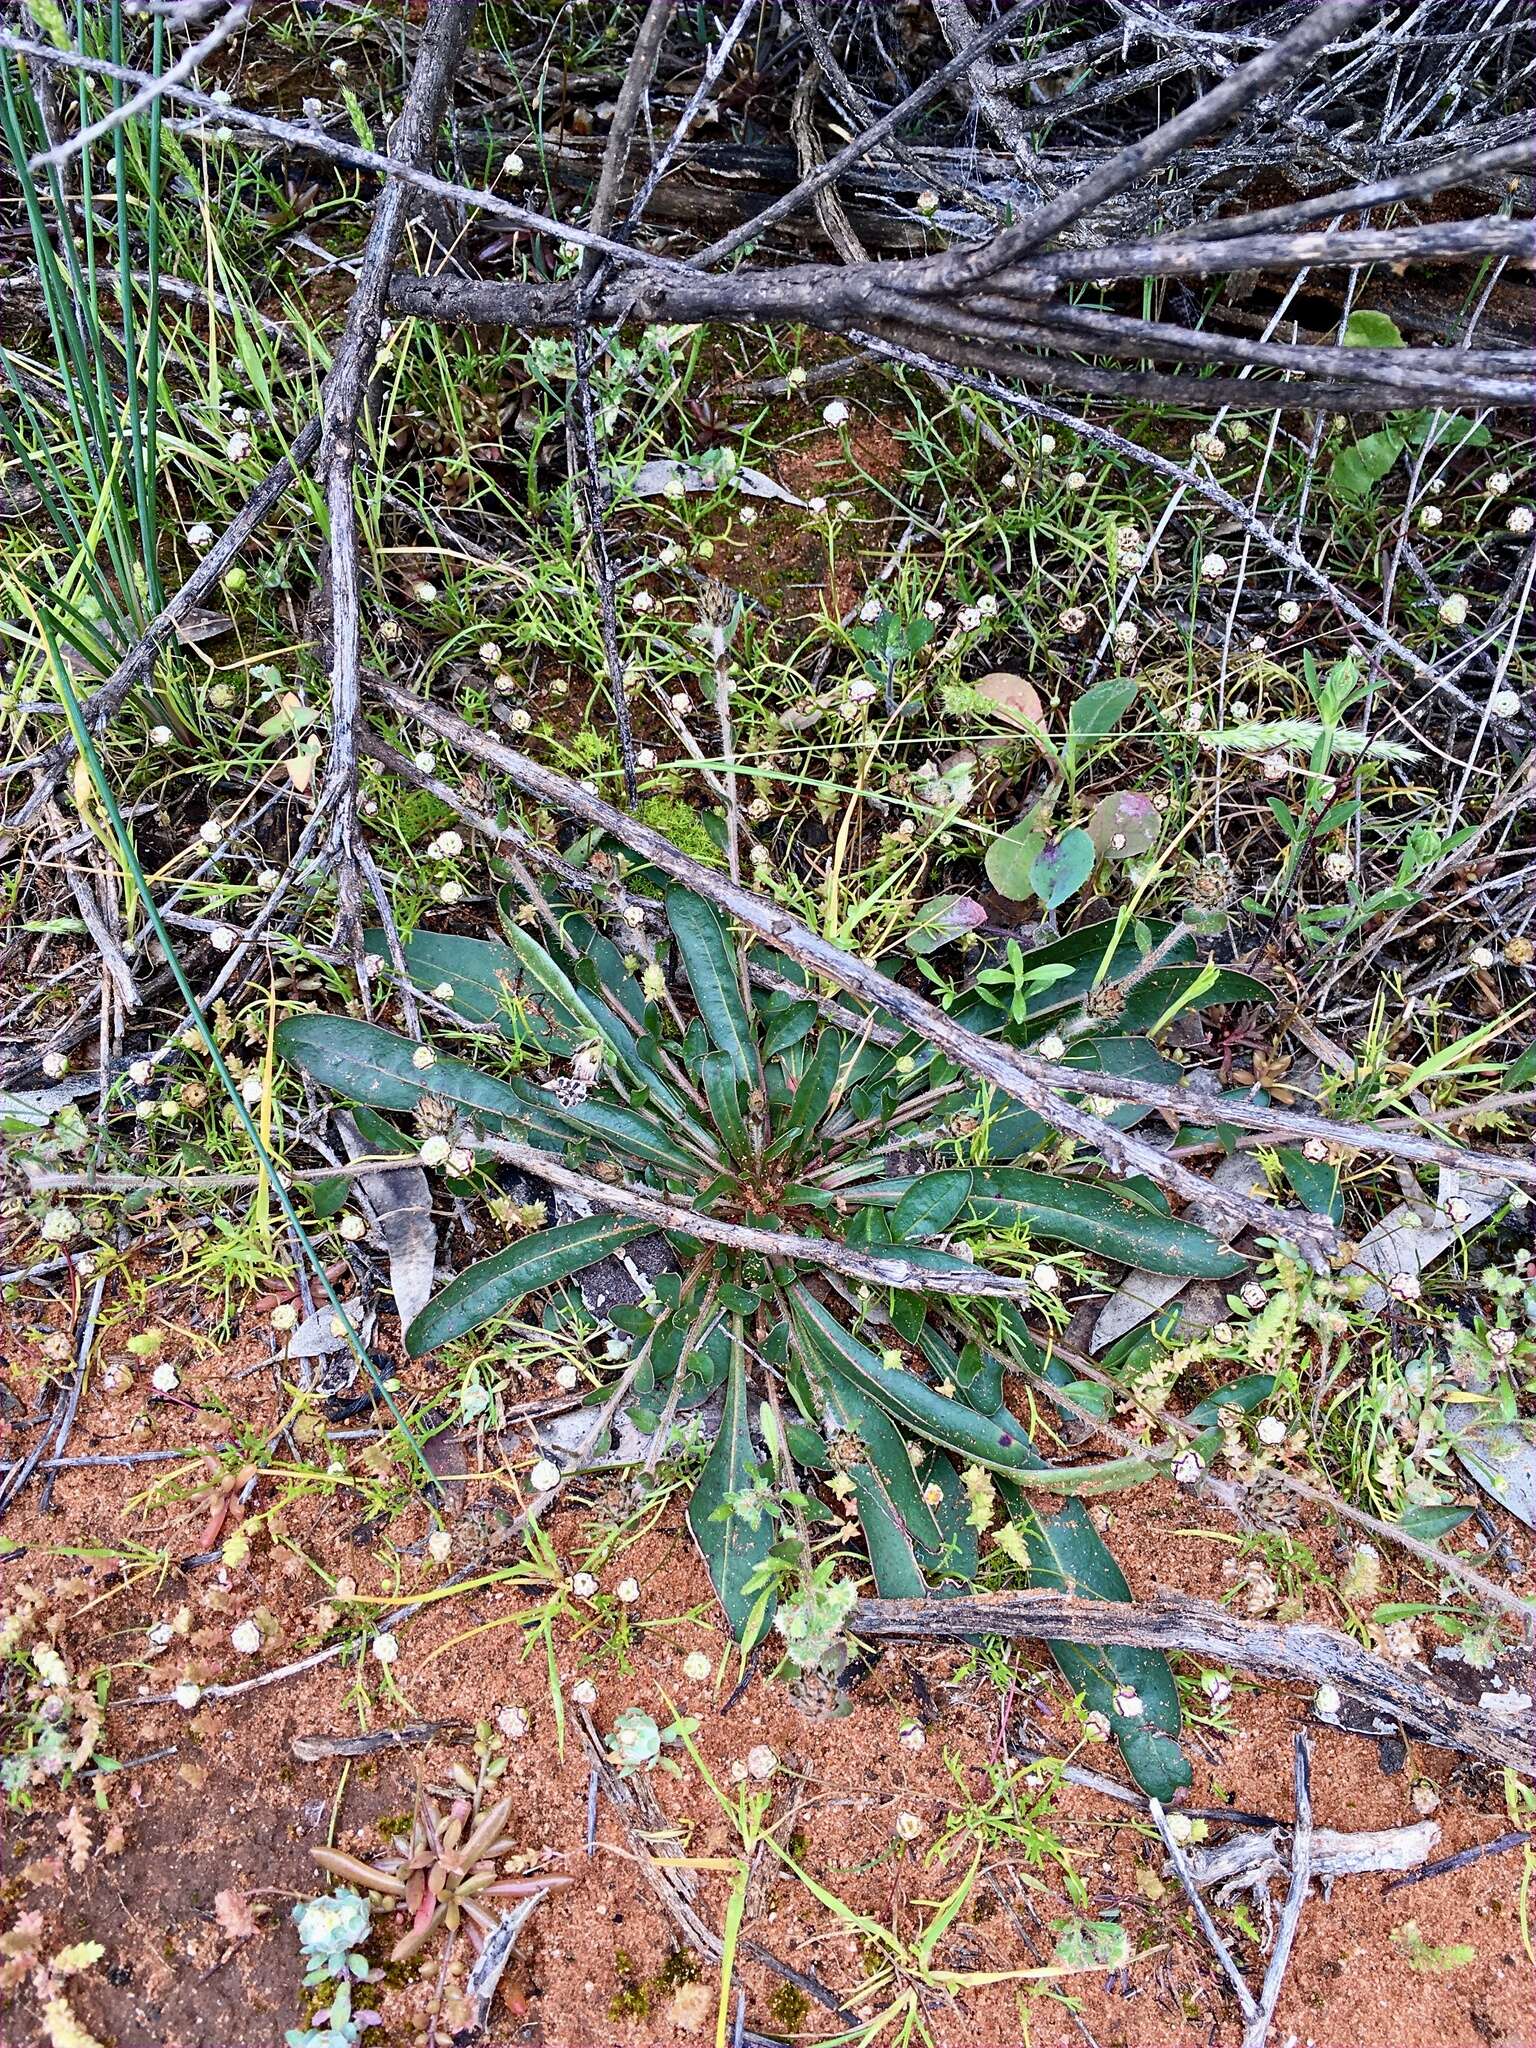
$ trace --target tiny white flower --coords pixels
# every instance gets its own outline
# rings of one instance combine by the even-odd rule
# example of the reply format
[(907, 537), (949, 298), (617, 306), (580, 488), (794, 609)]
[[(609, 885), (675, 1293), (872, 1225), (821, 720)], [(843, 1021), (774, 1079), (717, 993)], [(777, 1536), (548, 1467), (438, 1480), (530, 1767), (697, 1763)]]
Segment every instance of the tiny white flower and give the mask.
[(787, 374), (785, 380), (786, 385), (791, 393), (797, 391), (803, 387), (807, 381), (808, 372), (804, 367), (797, 366), (790, 369)]
[(914, 202), (916, 210), (925, 217), (930, 217), (937, 212), (940, 204), (939, 194), (931, 190), (924, 190), (918, 194)]
[(1182, 1846), (1189, 1842), (1193, 1835), (1193, 1823), (1188, 1815), (1176, 1812), (1167, 1816), (1168, 1833), (1171, 1839)]
[(1503, 496), (1509, 492), (1512, 480), (1508, 472), (1497, 471), (1490, 474), (1487, 480), (1486, 487), (1489, 496)]
[(670, 700), (672, 709), (680, 715), (686, 715), (692, 708), (692, 702), (687, 692), (681, 691), (673, 694)]
[(1519, 715), (1522, 707), (1522, 699), (1519, 693), (1511, 689), (1503, 689), (1494, 693), (1489, 700), (1489, 710), (1492, 715), (1501, 719), (1512, 719)]
[(1055, 1033), (1049, 1033), (1039, 1041), (1037, 1050), (1041, 1059), (1054, 1062), (1062, 1059), (1067, 1049), (1065, 1041)]
[(500, 645), (492, 641), (479, 644), (478, 655), (482, 663), (489, 668), (495, 669), (500, 664), (502, 652)]
[(154, 1369), (152, 1376), (152, 1385), (157, 1392), (167, 1393), (173, 1391), (179, 1386), (179, 1375), (175, 1366), (169, 1363), (162, 1363)]
[(1060, 1273), (1056, 1266), (1048, 1262), (1042, 1262), (1032, 1269), (1031, 1277), (1034, 1284), (1046, 1293), (1054, 1293), (1059, 1290), (1061, 1283)]
[(575, 1704), (590, 1709), (598, 1703), (598, 1693), (595, 1685), (590, 1679), (580, 1679), (570, 1689), (570, 1697)]
[(599, 1582), (591, 1572), (582, 1571), (573, 1575), (570, 1581), (570, 1589), (575, 1597), (585, 1600), (592, 1600), (599, 1592)]
[(637, 1604), (641, 1597), (641, 1589), (637, 1580), (631, 1576), (621, 1580), (615, 1589), (616, 1597), (625, 1605)]
[(1405, 1303), (1418, 1300), (1422, 1294), (1421, 1284), (1417, 1274), (1406, 1272), (1400, 1272), (1390, 1275), (1387, 1284), (1387, 1293), (1394, 1299)]
[(254, 879), (257, 887), (268, 893), (276, 889), (281, 877), (278, 871), (270, 867), (266, 867), (259, 871)]
[(771, 1777), (778, 1768), (779, 1760), (774, 1750), (765, 1744), (758, 1744), (749, 1749), (745, 1761), (749, 1775), (760, 1782)]
[(964, 605), (957, 614), (957, 625), (962, 632), (972, 632), (977, 630), (982, 622), (982, 615), (978, 607)]
[(656, 764), (657, 757), (654, 748), (644, 747), (637, 750), (636, 757), (637, 766), (643, 769), (653, 768)]
[(1327, 852), (1322, 863), (1325, 877), (1330, 881), (1336, 883), (1344, 883), (1351, 879), (1355, 871), (1355, 864), (1351, 854), (1341, 850)]
[(1314, 1695), (1313, 1706), (1318, 1718), (1327, 1721), (1333, 1721), (1338, 1715), (1342, 1705), (1341, 1695), (1332, 1684), (1324, 1683), (1318, 1687)]
[(1122, 649), (1129, 650), (1135, 646), (1139, 638), (1139, 630), (1135, 622), (1129, 619), (1123, 619), (1114, 626), (1112, 638), (1115, 644)]
[(1468, 615), (1468, 600), (1462, 593), (1452, 593), (1443, 599), (1438, 608), (1438, 616), (1442, 623), (1454, 628), (1464, 625)]
[(186, 539), (193, 548), (203, 551), (212, 545), (216, 537), (214, 529), (207, 521), (198, 521), (187, 530)]
[(1139, 1718), (1144, 1712), (1144, 1701), (1133, 1686), (1123, 1685), (1115, 1689), (1113, 1696), (1113, 1704), (1117, 1713), (1125, 1718)]
[(1040, 436), (1038, 445), (1040, 453), (1044, 456), (1048, 457), (1056, 451), (1057, 444), (1055, 436), (1049, 433), (1045, 433)]
[(427, 1545), (428, 1554), (435, 1562), (441, 1565), (447, 1562), (452, 1552), (453, 1542), (452, 1533), (445, 1529), (433, 1530), (428, 1538)]
[(982, 617), (988, 619), (996, 617), (998, 612), (998, 606), (996, 597), (988, 592), (977, 598), (976, 609)]
[(936, 623), (943, 618), (945, 608), (940, 601), (931, 598), (925, 601), (923, 608), (924, 616), (931, 622)]
[(151, 745), (158, 749), (168, 746), (173, 741), (173, 734), (171, 728), (163, 724), (157, 724), (151, 728), (148, 736)]
[(233, 951), (238, 941), (238, 935), (234, 929), (227, 925), (216, 925), (210, 930), (208, 937), (210, 945), (217, 953), (228, 954)]
[(503, 173), (509, 177), (515, 178), (522, 175), (524, 168), (524, 161), (521, 155), (515, 151), (509, 151), (504, 157), (501, 166)]
[(1423, 530), (1432, 531), (1443, 525), (1444, 513), (1439, 505), (1427, 505), (1418, 514), (1418, 523)]
[(231, 1632), (230, 1639), (232, 1647), (242, 1655), (255, 1655), (261, 1650), (263, 1643), (262, 1633), (258, 1623), (248, 1619), (238, 1624)]
[(230, 436), (226, 444), (226, 456), (232, 462), (238, 464), (248, 459), (253, 451), (254, 444), (250, 435), (243, 431), (238, 431)]
[(817, 516), (824, 513), (827, 507), (827, 499), (823, 496), (817, 495), (811, 497), (807, 502), (807, 509)]
[(899, 1839), (909, 1842), (919, 1839), (926, 1831), (926, 1824), (920, 1816), (910, 1811), (902, 1811), (897, 1815), (895, 1823), (895, 1832)]
[(1093, 1710), (1084, 1716), (1083, 1730), (1085, 1739), (1092, 1743), (1106, 1743), (1111, 1737), (1111, 1726), (1107, 1716), (1102, 1711)]
[(642, 588), (634, 593), (631, 600), (632, 610), (638, 614), (648, 613), (654, 609), (655, 599), (649, 590)]
[(1287, 1431), (1283, 1419), (1275, 1416), (1267, 1416), (1258, 1421), (1257, 1432), (1259, 1441), (1267, 1446), (1276, 1447), (1284, 1442)]
[(224, 836), (225, 829), (221, 821), (216, 817), (210, 817), (199, 828), (198, 835), (204, 844), (211, 846), (218, 844)]
[(67, 1243), (79, 1233), (81, 1226), (79, 1220), (73, 1212), (61, 1205), (48, 1210), (40, 1224), (40, 1234), (45, 1241), (55, 1243)]
[(67, 1054), (56, 1050), (45, 1053), (40, 1064), (45, 1079), (58, 1080), (67, 1074), (70, 1063)]
[(1214, 1708), (1223, 1705), (1232, 1697), (1232, 1684), (1223, 1674), (1213, 1671), (1204, 1671), (1201, 1676), (1201, 1687)]
[(1445, 1211), (1450, 1220), (1459, 1224), (1465, 1224), (1472, 1215), (1471, 1205), (1462, 1197), (1458, 1195), (1449, 1198), (1445, 1204)]
[(883, 608), (878, 598), (871, 597), (864, 602), (859, 611), (859, 618), (865, 623), (872, 623), (880, 617)]
[(1326, 1163), (1328, 1156), (1328, 1145), (1322, 1138), (1313, 1137), (1306, 1140), (1303, 1149), (1304, 1157), (1312, 1163)]
[(558, 1486), (562, 1476), (559, 1468), (552, 1460), (540, 1458), (532, 1467), (529, 1474), (529, 1485), (535, 1493), (549, 1492)]
[(436, 1063), (436, 1056), (433, 1050), (425, 1045), (418, 1045), (412, 1052), (411, 1062), (413, 1067), (418, 1070), (428, 1070)]
[(926, 1732), (920, 1721), (908, 1721), (903, 1723), (898, 1733), (898, 1742), (903, 1749), (914, 1754), (921, 1753), (926, 1745)]
[(578, 1368), (570, 1363), (558, 1368), (554, 1376), (556, 1384), (562, 1391), (573, 1391), (579, 1385), (579, 1375)]
[(453, 1149), (448, 1138), (441, 1134), (433, 1134), (423, 1141), (418, 1151), (418, 1161), (425, 1168), (434, 1169), (445, 1165), (449, 1160)]
[(525, 1710), (515, 1705), (510, 1705), (501, 1709), (495, 1717), (497, 1727), (503, 1735), (512, 1740), (519, 1740), (528, 1733), (529, 1720)]
[(1258, 1281), (1248, 1281), (1241, 1289), (1240, 1297), (1246, 1307), (1253, 1311), (1261, 1310), (1266, 1304), (1268, 1299), (1267, 1290)]
[(440, 834), (435, 843), (440, 856), (444, 858), (454, 858), (462, 854), (464, 847), (463, 837), (456, 831), (449, 830)]
[(521, 734), (527, 733), (532, 727), (532, 714), (525, 707), (516, 707), (510, 712), (508, 722), (512, 731)]
[(1086, 474), (1079, 470), (1073, 470), (1068, 473), (1064, 480), (1065, 487), (1069, 492), (1078, 493), (1087, 488), (1088, 480)]
[(1062, 611), (1058, 623), (1064, 632), (1074, 635), (1083, 631), (1088, 622), (1088, 615), (1082, 607), (1070, 606)]
[(1194, 451), (1210, 463), (1216, 463), (1222, 460), (1226, 452), (1226, 445), (1216, 434), (1205, 432), (1195, 435), (1192, 444)]
[(1200, 569), (1200, 575), (1203, 581), (1216, 582), (1227, 576), (1229, 565), (1226, 558), (1218, 554), (1203, 556)]
[(1519, 506), (1511, 509), (1505, 522), (1507, 530), (1513, 534), (1523, 537), (1530, 534), (1536, 522), (1536, 513), (1528, 506)]
[(1288, 598), (1280, 601), (1276, 608), (1276, 616), (1281, 624), (1289, 626), (1298, 622), (1301, 615), (1301, 607), (1298, 601)]
[(447, 1163), (452, 1171), (461, 1176), (468, 1174), (474, 1167), (474, 1155), (471, 1149), (465, 1146), (455, 1146), (450, 1151)]
[(1172, 1475), (1176, 1483), (1183, 1486), (1195, 1486), (1199, 1484), (1206, 1470), (1205, 1463), (1199, 1452), (1192, 1448), (1187, 1448), (1174, 1459), (1171, 1467)]
[(271, 1312), (269, 1319), (271, 1327), (281, 1333), (290, 1331), (297, 1327), (298, 1319), (298, 1310), (292, 1302), (285, 1302), (277, 1305)]
[(174, 1690), (173, 1697), (176, 1704), (185, 1711), (189, 1712), (196, 1708), (202, 1696), (202, 1687), (189, 1680), (179, 1683)]
[(826, 425), (834, 428), (842, 426), (848, 421), (850, 414), (848, 406), (842, 400), (832, 400), (823, 409), (822, 416)]
[(397, 1659), (399, 1648), (397, 1638), (391, 1632), (382, 1632), (374, 1636), (370, 1646), (372, 1654), (379, 1663), (387, 1667)]
[(702, 1651), (696, 1650), (686, 1655), (682, 1666), (683, 1674), (690, 1682), (697, 1683), (707, 1681), (712, 1674), (713, 1666), (711, 1659)]
[(1473, 966), (1480, 969), (1489, 969), (1495, 965), (1496, 957), (1492, 949), (1479, 945), (1470, 950), (1469, 959)]
[(1017, 487), (1018, 481), (1016, 473), (1011, 469), (1003, 473), (999, 480), (1000, 488), (1011, 491)]

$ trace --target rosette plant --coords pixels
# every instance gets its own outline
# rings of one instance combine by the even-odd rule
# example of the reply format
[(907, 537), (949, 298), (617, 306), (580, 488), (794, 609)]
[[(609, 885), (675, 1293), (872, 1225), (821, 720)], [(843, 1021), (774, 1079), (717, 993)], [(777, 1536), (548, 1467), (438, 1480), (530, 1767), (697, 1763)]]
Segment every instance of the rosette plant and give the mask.
[[(510, 1314), (526, 1299), (659, 1232), (671, 1255), (637, 1304), (610, 1312), (632, 1342), (622, 1372), (632, 1420), (660, 1433), (716, 1396), (713, 1441), (692, 1485), (688, 1522), (737, 1639), (758, 1640), (778, 1617), (787, 1642), (806, 1635), (806, 1606), (830, 1581), (812, 1557), (859, 1531), (881, 1595), (919, 1597), (973, 1582), (985, 1532), (1040, 1585), (1123, 1601), (1128, 1587), (1079, 1498), (1150, 1477), (1145, 1457), (1068, 1470), (1048, 1464), (1004, 1399), (1005, 1374), (1024, 1374), (1046, 1390), (1070, 1379), (1025, 1322), (1040, 1248), (1058, 1244), (1155, 1273), (1227, 1277), (1243, 1263), (1144, 1184), (1105, 1184), (1088, 1158), (1063, 1175), (1020, 1164), (1053, 1141), (1040, 1117), (977, 1083), (884, 1013), (815, 999), (792, 963), (744, 943), (701, 896), (673, 887), (655, 909), (656, 939), (618, 922), (628, 953), (580, 909), (503, 891), (499, 939), (420, 932), (406, 946), (409, 972), (502, 1057), (467, 1062), (366, 1022), (311, 1013), (281, 1026), (280, 1050), (318, 1085), (349, 1102), (371, 1145), (415, 1149), (393, 1117), (451, 1134), (468, 1189), (512, 1162), (580, 1212), (531, 1231), (453, 1277), (407, 1325), (406, 1352), (417, 1358)], [(1027, 1042), (1061, 1026), (1089, 1091), (1093, 1072), (1175, 1075), (1145, 1033), (1186, 1006), (1262, 996), (1259, 984), (1202, 966), (1165, 928), (1102, 923), (1012, 960), (957, 1010), (968, 1025)], [(1107, 1717), (1139, 1782), (1164, 1798), (1186, 1780), (1176, 1687), (1162, 1658), (1142, 1651), (1058, 1645), (1053, 1654), (1087, 1708)]]

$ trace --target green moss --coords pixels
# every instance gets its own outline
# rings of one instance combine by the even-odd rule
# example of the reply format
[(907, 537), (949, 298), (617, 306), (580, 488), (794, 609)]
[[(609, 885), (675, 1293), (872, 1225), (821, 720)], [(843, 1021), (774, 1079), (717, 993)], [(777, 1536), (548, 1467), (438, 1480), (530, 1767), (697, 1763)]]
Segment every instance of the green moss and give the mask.
[(669, 1994), (686, 1984), (700, 1980), (702, 1973), (702, 1965), (698, 1956), (692, 1951), (680, 1945), (672, 1949), (651, 1981), (656, 1992)]
[(610, 2019), (645, 2019), (651, 2010), (651, 1992), (641, 1981), (633, 1958), (627, 1950), (621, 1948), (614, 1951), (614, 1963), (618, 1981), (618, 1990), (610, 2001), (608, 2008)]
[(767, 2004), (770, 2016), (783, 2033), (792, 2035), (798, 2031), (809, 2010), (810, 2002), (808, 1996), (795, 1985), (786, 1981), (777, 1985), (768, 1997)]
[(646, 824), (672, 841), (678, 848), (706, 865), (718, 866), (722, 864), (720, 851), (699, 818), (696, 809), (674, 798), (654, 797), (646, 800), (640, 807), (640, 815)]

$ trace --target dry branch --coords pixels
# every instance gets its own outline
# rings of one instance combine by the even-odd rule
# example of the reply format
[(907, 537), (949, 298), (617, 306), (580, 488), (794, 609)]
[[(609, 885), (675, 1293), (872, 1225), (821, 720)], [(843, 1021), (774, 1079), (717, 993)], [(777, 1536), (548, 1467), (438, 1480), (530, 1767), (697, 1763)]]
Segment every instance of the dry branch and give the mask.
[(1369, 1652), (1337, 1630), (1321, 1625), (1242, 1621), (1212, 1603), (1162, 1593), (1145, 1605), (1078, 1598), (1052, 1590), (921, 1600), (864, 1600), (853, 1608), (848, 1626), (859, 1637), (946, 1640), (992, 1634), (1018, 1639), (1050, 1640), (1184, 1652), (1251, 1671), (1335, 1688), (1372, 1711), (1393, 1718), (1427, 1740), (1526, 1775), (1536, 1772), (1536, 1731), (1458, 1702), (1422, 1674)]

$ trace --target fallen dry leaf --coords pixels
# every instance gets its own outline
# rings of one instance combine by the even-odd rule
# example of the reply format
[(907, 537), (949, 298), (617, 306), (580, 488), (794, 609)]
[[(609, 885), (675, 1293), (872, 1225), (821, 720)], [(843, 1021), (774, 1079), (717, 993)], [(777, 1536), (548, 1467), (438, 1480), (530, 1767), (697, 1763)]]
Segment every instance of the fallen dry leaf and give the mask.
[(215, 1915), (222, 1930), (233, 1942), (252, 1938), (261, 1931), (255, 1910), (247, 1898), (238, 1890), (227, 1888), (216, 1892), (214, 1900)]

